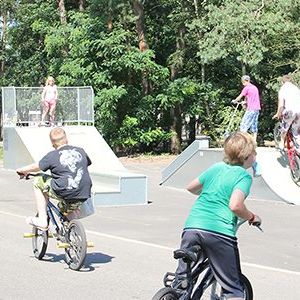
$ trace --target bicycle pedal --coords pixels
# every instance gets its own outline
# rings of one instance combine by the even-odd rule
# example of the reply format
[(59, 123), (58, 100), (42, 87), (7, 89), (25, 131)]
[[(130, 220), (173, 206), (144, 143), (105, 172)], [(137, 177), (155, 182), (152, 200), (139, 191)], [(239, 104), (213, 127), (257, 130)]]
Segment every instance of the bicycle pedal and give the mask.
[(91, 241), (87, 241), (87, 247), (90, 247), (88, 248), (93, 247), (94, 247), (94, 243)]
[(65, 249), (70, 247), (70, 244), (68, 243), (58, 242), (57, 245), (58, 248), (64, 248)]
[(23, 236), (23, 238), (32, 238), (36, 236), (35, 234), (31, 233), (24, 233)]

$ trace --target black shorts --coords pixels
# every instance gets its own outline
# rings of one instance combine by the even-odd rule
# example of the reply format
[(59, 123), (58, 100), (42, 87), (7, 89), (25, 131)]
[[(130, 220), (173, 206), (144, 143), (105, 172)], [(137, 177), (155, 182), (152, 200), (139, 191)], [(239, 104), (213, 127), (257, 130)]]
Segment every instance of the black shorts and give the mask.
[[(181, 249), (185, 249), (195, 245), (200, 245), (203, 250), (203, 254), (208, 258), (211, 269), (215, 277), (224, 290), (224, 294), (229, 298), (235, 297), (240, 298), (244, 297), (243, 289), (240, 278), (241, 278), (241, 272), (239, 254), (236, 238), (216, 233), (198, 229), (185, 229), (182, 234)], [(186, 271), (186, 264), (181, 260), (179, 260), (179, 265), (176, 271), (176, 275), (183, 275)]]

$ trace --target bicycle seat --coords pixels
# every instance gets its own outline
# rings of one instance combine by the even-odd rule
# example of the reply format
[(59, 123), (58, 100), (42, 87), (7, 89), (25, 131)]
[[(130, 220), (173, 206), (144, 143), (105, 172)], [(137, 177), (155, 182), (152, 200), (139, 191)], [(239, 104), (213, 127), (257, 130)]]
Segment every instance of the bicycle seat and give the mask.
[(198, 254), (201, 249), (201, 247), (199, 246), (193, 246), (187, 249), (180, 249), (176, 250), (173, 252), (174, 256), (175, 259), (179, 259), (181, 258), (186, 262), (197, 262), (198, 260)]

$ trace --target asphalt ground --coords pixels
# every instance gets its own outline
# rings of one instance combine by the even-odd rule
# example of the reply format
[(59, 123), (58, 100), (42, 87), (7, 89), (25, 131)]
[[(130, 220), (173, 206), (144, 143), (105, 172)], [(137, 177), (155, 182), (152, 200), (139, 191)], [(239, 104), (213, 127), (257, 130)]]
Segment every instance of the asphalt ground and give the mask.
[[(176, 270), (176, 263), (171, 253), (179, 246), (182, 227), (195, 198), (186, 191), (160, 186), (161, 170), (171, 162), (167, 160), (157, 161), (129, 161), (123, 163), (131, 171), (148, 175), (148, 204), (135, 206), (97, 207), (95, 215), (82, 219), (89, 240), (94, 241), (95, 247), (89, 249), (83, 270), (79, 272), (71, 271), (64, 261), (64, 250), (55, 248), (55, 240), (50, 240), (45, 259), (40, 262), (33, 257), (30, 239), (23, 239), (23, 232), (29, 232), (30, 228), (25, 222), (25, 217), (34, 213), (35, 209), (31, 182), (19, 181), (15, 172), (0, 169), (0, 299), (77, 299), (132, 300), (136, 299), (149, 300), (161, 286), (164, 272)], [(300, 207), (274, 201), (249, 200), (246, 205), (263, 218), (263, 233), (247, 225), (241, 227), (238, 234), (243, 273), (250, 279), (254, 290), (254, 299), (265, 300), (300, 299), (300, 239), (299, 235), (300, 221)]]

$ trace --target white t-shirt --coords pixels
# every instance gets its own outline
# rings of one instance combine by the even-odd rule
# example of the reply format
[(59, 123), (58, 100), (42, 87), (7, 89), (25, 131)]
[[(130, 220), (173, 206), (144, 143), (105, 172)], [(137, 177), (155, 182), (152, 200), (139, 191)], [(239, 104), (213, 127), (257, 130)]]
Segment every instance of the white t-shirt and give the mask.
[(56, 85), (50, 86), (52, 85), (48, 85), (44, 87), (44, 100), (46, 101), (57, 100), (57, 87)]
[(300, 113), (300, 89), (295, 85), (290, 82), (285, 82), (280, 89), (278, 94), (279, 100), (279, 107), (283, 106), (284, 107), (286, 111), (291, 111), (294, 113)]

